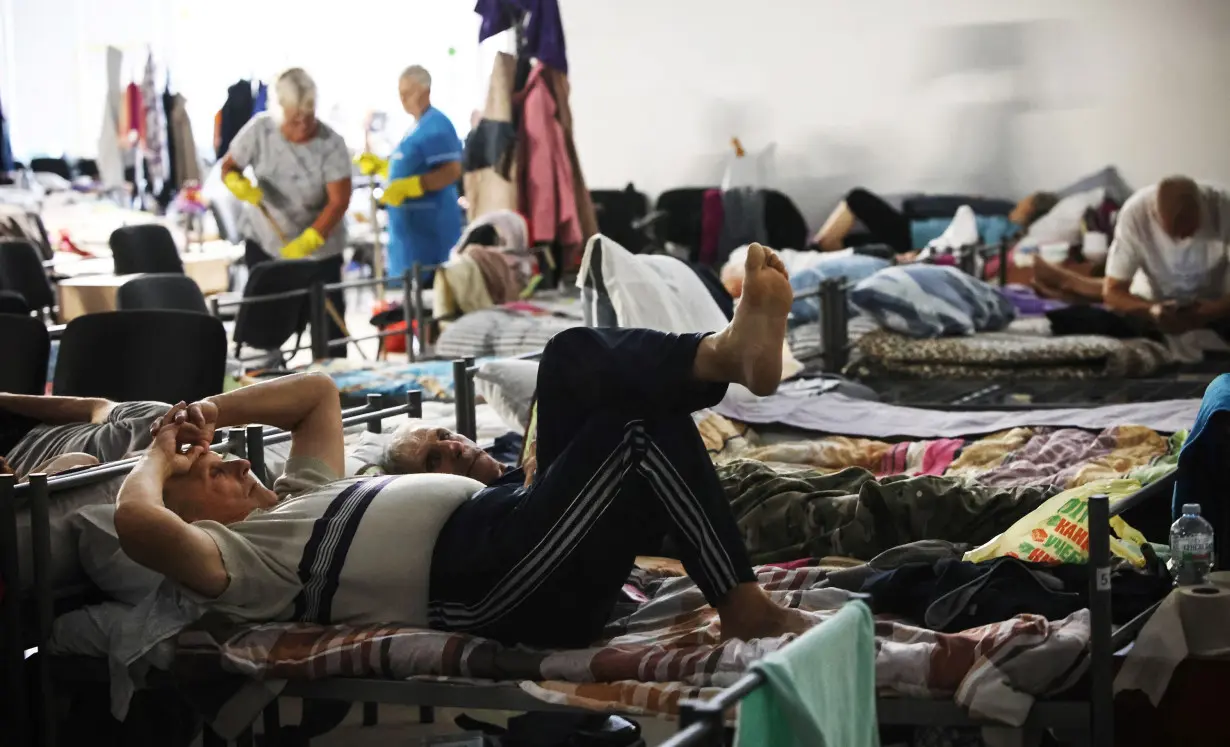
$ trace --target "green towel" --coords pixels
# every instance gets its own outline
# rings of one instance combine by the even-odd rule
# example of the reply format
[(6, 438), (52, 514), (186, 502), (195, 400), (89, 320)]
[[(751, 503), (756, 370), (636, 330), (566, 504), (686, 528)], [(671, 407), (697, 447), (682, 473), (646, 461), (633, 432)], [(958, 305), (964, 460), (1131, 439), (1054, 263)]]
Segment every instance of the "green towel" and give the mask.
[(741, 701), (735, 747), (874, 747), (879, 744), (876, 711), (874, 620), (868, 608), (860, 602), (849, 602), (835, 616), (813, 628), (789, 645), (764, 657), (752, 666), (765, 676), (766, 682)]

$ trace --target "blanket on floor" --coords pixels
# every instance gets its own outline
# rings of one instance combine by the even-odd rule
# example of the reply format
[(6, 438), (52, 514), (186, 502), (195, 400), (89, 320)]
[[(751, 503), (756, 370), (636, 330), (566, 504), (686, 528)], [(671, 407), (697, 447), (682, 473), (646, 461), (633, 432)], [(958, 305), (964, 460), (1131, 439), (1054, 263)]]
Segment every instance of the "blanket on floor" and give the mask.
[(369, 394), (381, 394), (394, 397), (402, 397), (409, 391), (422, 391), (425, 400), (454, 401), (453, 365), (452, 360), (415, 362), (371, 361), (357, 361), (350, 359), (333, 359), (311, 364), (301, 370), (325, 373), (332, 378), (344, 397), (363, 397)]
[(1120, 340), (1104, 336), (1078, 335), (1058, 337), (1039, 337), (1003, 332), (982, 333), (966, 337), (916, 339), (885, 330), (877, 330), (860, 337), (855, 345), (856, 355), (847, 372), (861, 377), (906, 375), (923, 378), (1061, 378), (1068, 379), (1141, 377), (1150, 375), (1175, 361), (1166, 346), (1149, 340)]
[[(267, 689), (251, 686), (267, 680), (339, 677), (460, 679), (481, 684), (518, 682), (523, 690), (546, 701), (590, 709), (677, 716), (679, 699), (708, 696), (737, 680), (755, 660), (788, 644), (794, 636), (746, 642), (735, 640), (721, 642), (717, 616), (688, 577), (637, 568), (628, 581), (626, 611), (608, 624), (606, 639), (587, 649), (540, 651), (508, 646), (471, 636), (408, 628), (320, 626), (278, 622), (253, 626), (203, 625), (181, 634), (173, 671), (186, 694), (220, 734), (235, 734), (248, 724), (273, 697)], [(882, 695), (953, 700), (965, 707), (995, 703), (995, 712), (982, 714), (1019, 725), (1036, 698), (1065, 690), (1084, 672), (1089, 634), (1088, 612), (1083, 610), (1057, 622), (1026, 614), (1004, 622), (949, 634), (936, 633), (885, 617), (877, 620), (876, 686)], [(758, 569), (760, 583), (780, 602), (814, 612), (823, 621), (851, 598), (850, 592), (821, 586), (827, 570), (815, 567)]]

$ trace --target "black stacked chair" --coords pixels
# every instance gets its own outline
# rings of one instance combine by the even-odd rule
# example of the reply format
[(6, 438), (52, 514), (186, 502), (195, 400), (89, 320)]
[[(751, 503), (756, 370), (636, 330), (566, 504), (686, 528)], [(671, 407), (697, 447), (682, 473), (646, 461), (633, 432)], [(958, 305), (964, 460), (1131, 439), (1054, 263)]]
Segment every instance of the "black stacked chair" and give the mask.
[(142, 275), (127, 281), (119, 288), (117, 295), (117, 306), (119, 310), (175, 310), (206, 314), (208, 310), (205, 299), (196, 281), (186, 275), (167, 273)]
[[(279, 349), (292, 335), (296, 336), (295, 347), (299, 347), (299, 341), (307, 326), (310, 312), (310, 298), (305, 294), (291, 297), (245, 304), (239, 308), (232, 337), (237, 358), (243, 345), (260, 350), (273, 351)], [(318, 270), (313, 260), (276, 260), (262, 263), (252, 269), (243, 293), (244, 298), (273, 295), (310, 288), (318, 277)]]
[(667, 189), (659, 195), (655, 204), (655, 211), (664, 212), (665, 216), (657, 225), (656, 234), (663, 242), (670, 242), (688, 247), (691, 251), (691, 259), (695, 260), (700, 247), (704, 193), (717, 187)]
[(58, 352), (52, 391), (57, 395), (106, 398), (116, 401), (153, 400), (166, 402), (193, 401), (222, 392), (227, 350), (225, 330), (220, 320), (204, 314), (164, 310), (138, 310), (88, 314), (72, 320), (65, 328)]
[(15, 291), (4, 290), (0, 290), (0, 314), (14, 314), (24, 316), (30, 316), (32, 310), (22, 294)]
[(42, 321), (31, 316), (0, 313), (0, 338), (3, 342), (5, 362), (0, 368), (0, 392), (21, 394), (40, 395), (44, 393), (47, 379), (47, 370), (50, 351), (50, 338), (46, 327)]
[(183, 274), (184, 270), (178, 249), (170, 232), (165, 226), (154, 224), (148, 224), (123, 227), (114, 231), (108, 239), (113, 255), (116, 276), (138, 273), (168, 273)]
[(14, 292), (21, 295), (29, 308), (41, 311), (55, 306), (56, 301), (54, 290), (43, 266), (43, 261), (36, 247), (28, 241), (0, 241), (0, 290)]
[(649, 213), (649, 202), (646, 195), (636, 190), (633, 184), (629, 183), (623, 190), (591, 190), (590, 195), (595, 207), (600, 232), (633, 253), (640, 253), (646, 247), (647, 239), (643, 232), (637, 229), (636, 223)]
[(67, 180), (71, 181), (73, 177), (71, 168), (67, 160), (63, 158), (33, 158), (30, 162), (30, 169), (37, 173), (52, 173), (62, 177)]

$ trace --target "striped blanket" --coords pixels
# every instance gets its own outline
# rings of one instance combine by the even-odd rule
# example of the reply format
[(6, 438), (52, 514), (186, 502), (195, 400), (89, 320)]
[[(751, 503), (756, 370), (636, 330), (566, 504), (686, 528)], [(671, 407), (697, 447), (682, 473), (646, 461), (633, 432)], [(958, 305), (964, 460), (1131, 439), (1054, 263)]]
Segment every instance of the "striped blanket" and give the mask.
[[(602, 640), (589, 649), (536, 651), (457, 634), (410, 628), (318, 626), (282, 622), (243, 627), (203, 623), (180, 634), (174, 672), (187, 695), (222, 736), (237, 734), (276, 696), (271, 680), (352, 677), (391, 679), (421, 678), (516, 683), (524, 691), (549, 702), (589, 709), (675, 716), (680, 698), (705, 697), (737, 680), (755, 660), (788, 644), (793, 636), (753, 641), (720, 641), (720, 626), (695, 585), (667, 564), (652, 571), (638, 567), (629, 578), (626, 593)], [(877, 620), (877, 682), (880, 695), (953, 700), (966, 707), (983, 702), (996, 704), (996, 711), (980, 715), (1020, 724), (1035, 697), (1051, 695), (1068, 688), (1083, 672), (1089, 632), (1087, 611), (1056, 621), (1028, 615), (954, 634), (934, 633), (884, 616)], [(847, 591), (821, 586), (829, 569), (822, 567), (781, 568), (761, 567), (758, 580), (775, 599), (827, 618), (852, 597)], [(1000, 698), (1006, 688), (1014, 697)]]

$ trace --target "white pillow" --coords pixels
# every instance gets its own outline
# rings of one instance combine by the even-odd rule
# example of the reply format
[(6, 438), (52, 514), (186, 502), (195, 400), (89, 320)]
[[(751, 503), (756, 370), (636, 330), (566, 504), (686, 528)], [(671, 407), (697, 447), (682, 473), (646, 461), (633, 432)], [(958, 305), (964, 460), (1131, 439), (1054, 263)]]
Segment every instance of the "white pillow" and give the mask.
[[(618, 326), (625, 328), (644, 328), (676, 333), (717, 331), (725, 326), (727, 320), (700, 280), (691, 269), (677, 259), (658, 255), (634, 256), (619, 244), (598, 233), (587, 242), (577, 283), (583, 290), (591, 273), (601, 278), (601, 287), (593, 288), (598, 294), (607, 298), (614, 310)], [(595, 273), (590, 268), (595, 255), (600, 255), (600, 263)]]
[(161, 583), (163, 576), (131, 560), (122, 550), (114, 526), (114, 504), (88, 506), (81, 509), (72, 517), (71, 522), (78, 533), (78, 555), (84, 572), (96, 586), (111, 597), (131, 605), (136, 605)]
[(539, 364), (535, 361), (517, 360), (496, 360), (483, 364), (475, 376), (476, 391), (490, 405), (509, 428), (524, 434), (528, 428), (531, 404), (536, 389)]
[(1096, 208), (1102, 204), (1106, 190), (1100, 187), (1063, 198), (1047, 213), (1032, 224), (1020, 242), (1020, 246), (1036, 247), (1046, 243), (1063, 242), (1071, 244), (1079, 241), (1081, 233), (1081, 222), (1085, 212), (1091, 208)]

